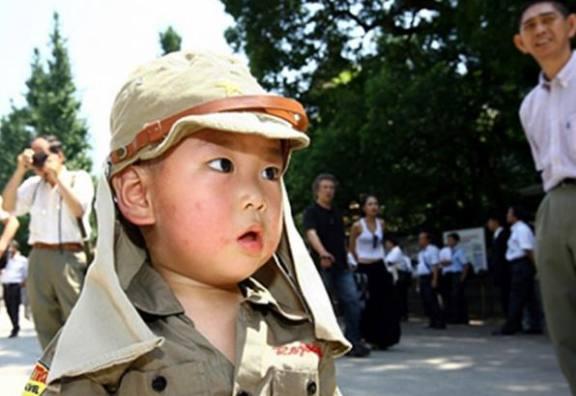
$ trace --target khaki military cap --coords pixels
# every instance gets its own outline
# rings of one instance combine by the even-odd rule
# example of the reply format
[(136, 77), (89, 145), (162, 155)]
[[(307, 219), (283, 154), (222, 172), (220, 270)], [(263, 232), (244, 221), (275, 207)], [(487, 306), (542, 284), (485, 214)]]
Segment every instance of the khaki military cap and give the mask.
[(140, 67), (132, 74), (115, 99), (111, 116), (111, 151), (109, 159), (111, 164), (110, 175), (115, 174), (136, 161), (156, 158), (190, 134), (203, 129), (211, 129), (231, 132), (256, 134), (269, 138), (289, 141), (291, 149), (304, 148), (310, 143), (305, 133), (308, 122), (304, 109), (297, 101), (268, 93), (259, 85), (242, 61), (233, 56), (197, 51), (182, 51), (169, 54)]

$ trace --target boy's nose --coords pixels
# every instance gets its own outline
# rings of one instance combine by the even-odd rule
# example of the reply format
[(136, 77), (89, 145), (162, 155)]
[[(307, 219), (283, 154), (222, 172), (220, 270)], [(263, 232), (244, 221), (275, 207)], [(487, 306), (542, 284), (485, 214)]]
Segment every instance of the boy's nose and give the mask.
[(254, 210), (261, 211), (266, 208), (266, 202), (265, 197), (261, 189), (257, 183), (245, 183), (242, 189), (241, 201), (243, 209), (250, 210)]

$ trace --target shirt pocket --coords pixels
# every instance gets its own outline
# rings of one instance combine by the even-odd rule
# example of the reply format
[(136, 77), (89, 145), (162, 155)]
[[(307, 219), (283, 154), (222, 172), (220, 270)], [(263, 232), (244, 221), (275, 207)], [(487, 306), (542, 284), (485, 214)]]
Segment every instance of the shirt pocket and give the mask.
[(142, 371), (129, 371), (123, 376), (116, 395), (137, 395), (141, 396), (154, 395), (187, 396), (197, 396), (210, 395), (208, 389), (202, 364), (198, 362), (193, 362), (174, 366), (156, 370)]
[(318, 372), (316, 370), (310, 371), (276, 370), (272, 384), (272, 395), (277, 396), (283, 395), (298, 396), (320, 395)]

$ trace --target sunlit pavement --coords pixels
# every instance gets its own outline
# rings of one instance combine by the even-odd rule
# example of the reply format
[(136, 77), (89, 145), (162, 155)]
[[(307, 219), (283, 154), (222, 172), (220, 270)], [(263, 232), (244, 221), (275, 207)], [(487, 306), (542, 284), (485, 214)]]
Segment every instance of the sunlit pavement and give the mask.
[(343, 394), (349, 396), (371, 395), (410, 396), (485, 396), (538, 396), (571, 396), (558, 366), (552, 347), (547, 337), (522, 335), (510, 337), (496, 337), (491, 335), (494, 325), (480, 323), (470, 326), (449, 326), (448, 331), (424, 329), (424, 324), (416, 321), (404, 325), (401, 343), (387, 351), (375, 351), (368, 359), (344, 358), (337, 363), (340, 387)]
[[(342, 358), (337, 362), (338, 380), (342, 393), (349, 396), (437, 396), (477, 396), (481, 395), (500, 396), (571, 396), (560, 372), (550, 343), (545, 336), (494, 337), (490, 335), (493, 326), (479, 324), (472, 326), (453, 326), (445, 331), (423, 329), (423, 323), (415, 321), (404, 325), (404, 332), (401, 344), (386, 351), (374, 351), (369, 358)], [(20, 337), (13, 339), (6, 338), (10, 331), (10, 325), (3, 305), (0, 309), (0, 396), (21, 395), (24, 384), (40, 352), (31, 321), (22, 317)]]

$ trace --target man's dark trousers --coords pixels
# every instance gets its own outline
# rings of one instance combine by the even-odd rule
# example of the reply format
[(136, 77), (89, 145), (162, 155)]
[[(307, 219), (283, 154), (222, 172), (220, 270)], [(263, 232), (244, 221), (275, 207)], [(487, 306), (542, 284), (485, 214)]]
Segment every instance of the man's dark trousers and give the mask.
[(336, 298), (339, 310), (343, 314), (345, 325), (345, 337), (353, 344), (355, 345), (361, 342), (360, 321), (361, 314), (359, 296), (358, 290), (354, 281), (353, 275), (348, 269), (336, 266), (326, 269), (321, 269), (320, 272), (325, 285), (331, 296)]
[(425, 313), (429, 318), (430, 322), (430, 327), (441, 328), (445, 326), (443, 310), (438, 300), (438, 296), (436, 290), (432, 286), (432, 275), (419, 275), (419, 287)]
[(16, 333), (19, 331), (19, 309), (21, 302), (21, 287), (20, 283), (3, 283), (3, 297), (5, 301), (6, 308), (13, 328), (11, 332)]
[(442, 295), (445, 307), (446, 322), (450, 324), (468, 324), (468, 310), (465, 289), (465, 281), (462, 280), (462, 272), (448, 272), (442, 275)]
[(507, 318), (503, 331), (510, 333), (521, 331), (524, 308), (528, 309), (531, 323), (529, 324), (530, 330), (541, 331), (541, 317), (535, 285), (535, 276), (536, 272), (534, 264), (526, 257), (510, 260), (511, 278), (510, 300)]

